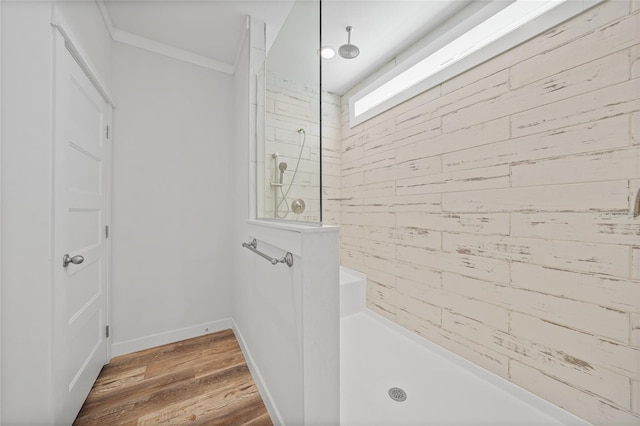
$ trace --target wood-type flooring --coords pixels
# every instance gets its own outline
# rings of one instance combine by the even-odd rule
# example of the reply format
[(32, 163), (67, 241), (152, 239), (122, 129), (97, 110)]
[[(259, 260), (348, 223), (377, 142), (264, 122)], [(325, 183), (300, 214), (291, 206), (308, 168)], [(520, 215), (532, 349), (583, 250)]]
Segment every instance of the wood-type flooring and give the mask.
[(218, 332), (114, 358), (104, 367), (76, 419), (74, 425), (186, 425), (272, 425), (271, 421), (232, 330)]

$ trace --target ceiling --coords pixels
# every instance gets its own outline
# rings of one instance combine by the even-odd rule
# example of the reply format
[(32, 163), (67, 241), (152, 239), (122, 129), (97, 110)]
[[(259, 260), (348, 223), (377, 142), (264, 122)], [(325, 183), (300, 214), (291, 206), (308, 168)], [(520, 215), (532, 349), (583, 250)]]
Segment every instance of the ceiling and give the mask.
[[(170, 47), (169, 51), (182, 51), (193, 57), (203, 58), (218, 66), (217, 70), (233, 72), (245, 34), (245, 21), (247, 14), (267, 22), (267, 47), (270, 47), (292, 8), (294, 1), (262, 0), (247, 1), (243, 0), (99, 0), (114, 33), (121, 34), (116, 40), (140, 40)], [(338, 57), (323, 61), (323, 88), (334, 93), (342, 94), (448, 19), (469, 3), (469, 1), (401, 0), (329, 0), (322, 3), (322, 44), (337, 48), (348, 41), (345, 26), (353, 26), (351, 42), (359, 47), (361, 53), (357, 58), (349, 60)]]
[(344, 59), (337, 55), (332, 59), (323, 61), (323, 87), (334, 93), (343, 94), (365, 78), (380, 68), (400, 53), (415, 43), (467, 5), (470, 1), (421, 1), (411, 0), (407, 1), (395, 0), (380, 1), (362, 0), (335, 0), (323, 2), (322, 16), (322, 44), (331, 46), (337, 51), (340, 46), (347, 43), (346, 26), (352, 26), (351, 43), (357, 45), (361, 52), (355, 59)]

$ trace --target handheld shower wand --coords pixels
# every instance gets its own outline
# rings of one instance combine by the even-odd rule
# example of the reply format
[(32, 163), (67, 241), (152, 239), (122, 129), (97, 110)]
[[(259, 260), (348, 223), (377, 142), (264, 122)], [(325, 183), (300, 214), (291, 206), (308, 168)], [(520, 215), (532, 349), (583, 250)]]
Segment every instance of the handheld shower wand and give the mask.
[(280, 174), (279, 183), (282, 184), (283, 184), (284, 173), (287, 168), (287, 163), (285, 162), (281, 162), (279, 165)]

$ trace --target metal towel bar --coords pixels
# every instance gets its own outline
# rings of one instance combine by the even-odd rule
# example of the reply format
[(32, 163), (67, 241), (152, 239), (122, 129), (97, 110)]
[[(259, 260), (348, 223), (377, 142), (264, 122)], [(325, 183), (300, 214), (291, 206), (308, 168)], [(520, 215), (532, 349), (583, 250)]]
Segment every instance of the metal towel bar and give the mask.
[(249, 243), (242, 243), (242, 247), (244, 247), (259, 255), (270, 262), (273, 266), (279, 263), (286, 263), (289, 267), (293, 267), (293, 256), (291, 252), (287, 252), (284, 257), (280, 258), (281, 259), (274, 258), (263, 253), (257, 249), (257, 242), (255, 238)]

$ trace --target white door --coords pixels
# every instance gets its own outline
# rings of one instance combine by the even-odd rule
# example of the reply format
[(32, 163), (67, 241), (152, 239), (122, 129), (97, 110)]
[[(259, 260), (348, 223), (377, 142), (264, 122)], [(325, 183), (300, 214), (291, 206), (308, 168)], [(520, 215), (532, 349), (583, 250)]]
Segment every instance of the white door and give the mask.
[(56, 31), (55, 59), (54, 116), (54, 220), (53, 239), (54, 243), (53, 274), (54, 278), (53, 297), (53, 395), (56, 424), (71, 424), (75, 418), (108, 356), (107, 341), (105, 333), (107, 317), (107, 257), (105, 228), (108, 211), (107, 204), (108, 151), (106, 134), (109, 116), (109, 106), (65, 47), (63, 38)]

